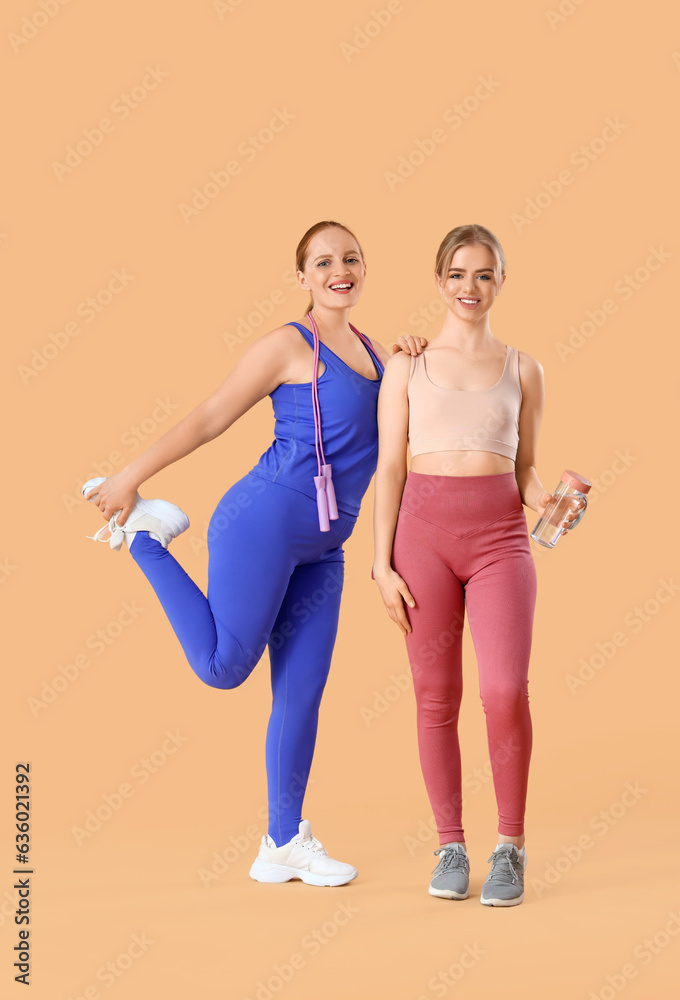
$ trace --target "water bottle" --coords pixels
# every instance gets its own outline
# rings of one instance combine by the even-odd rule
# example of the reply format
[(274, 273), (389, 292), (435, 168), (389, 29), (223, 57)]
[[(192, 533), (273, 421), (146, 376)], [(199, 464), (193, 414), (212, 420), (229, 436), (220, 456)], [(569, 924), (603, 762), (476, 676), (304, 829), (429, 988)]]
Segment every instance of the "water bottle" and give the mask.
[(572, 512), (572, 501), (583, 499), (584, 505), (577, 518), (572, 522), (566, 530), (570, 530), (578, 524), (586, 510), (587, 504), (587, 494), (593, 484), (580, 475), (570, 470), (565, 470), (550, 502), (532, 532), (530, 537), (536, 542), (548, 548), (553, 548), (564, 529), (562, 523), (568, 514)]

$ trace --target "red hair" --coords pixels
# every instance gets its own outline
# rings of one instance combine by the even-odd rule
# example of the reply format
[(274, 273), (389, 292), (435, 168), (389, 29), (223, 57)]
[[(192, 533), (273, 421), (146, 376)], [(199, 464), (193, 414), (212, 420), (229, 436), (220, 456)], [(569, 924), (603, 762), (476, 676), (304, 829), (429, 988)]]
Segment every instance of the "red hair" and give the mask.
[[(306, 261), (309, 245), (314, 236), (328, 228), (335, 227), (339, 228), (348, 233), (357, 244), (362, 259), (364, 259), (363, 251), (354, 233), (345, 226), (333, 220), (325, 220), (317, 223), (310, 227), (300, 240), (296, 250), (296, 271), (303, 271)], [(306, 312), (310, 312), (313, 307), (313, 299), (310, 298), (310, 302)]]

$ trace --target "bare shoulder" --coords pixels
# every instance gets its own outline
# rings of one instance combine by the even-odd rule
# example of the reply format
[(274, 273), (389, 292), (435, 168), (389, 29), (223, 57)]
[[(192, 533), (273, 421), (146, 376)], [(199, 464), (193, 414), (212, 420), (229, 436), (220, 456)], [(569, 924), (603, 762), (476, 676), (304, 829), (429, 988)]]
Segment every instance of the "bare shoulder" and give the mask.
[[(283, 382), (290, 381), (292, 374), (296, 375), (301, 366), (311, 357), (309, 349), (303, 337), (292, 325), (282, 325), (253, 338), (247, 345), (235, 363), (231, 375), (239, 381), (251, 378), (264, 380), (270, 391)], [(311, 361), (309, 367), (311, 373)]]
[(308, 346), (299, 331), (289, 323), (275, 328), (258, 336), (248, 348), (249, 352), (255, 352), (261, 357), (267, 356), (274, 358), (290, 358), (298, 353), (301, 358), (309, 352)]
[(395, 370), (405, 370), (409, 371), (412, 357), (413, 356), (403, 351), (399, 351), (390, 355), (387, 362), (388, 365)]
[(520, 378), (523, 384), (532, 385), (542, 384), (544, 373), (542, 365), (537, 359), (525, 352), (518, 350), (519, 362)]
[(278, 345), (282, 347), (290, 348), (300, 344), (306, 345), (304, 339), (296, 327), (289, 323), (277, 327), (261, 335), (258, 340), (267, 342), (272, 346)]
[(408, 382), (412, 361), (412, 356), (402, 351), (400, 351), (388, 357), (385, 366), (385, 371), (383, 377), (383, 383), (387, 382), (388, 385), (400, 386), (404, 385)]

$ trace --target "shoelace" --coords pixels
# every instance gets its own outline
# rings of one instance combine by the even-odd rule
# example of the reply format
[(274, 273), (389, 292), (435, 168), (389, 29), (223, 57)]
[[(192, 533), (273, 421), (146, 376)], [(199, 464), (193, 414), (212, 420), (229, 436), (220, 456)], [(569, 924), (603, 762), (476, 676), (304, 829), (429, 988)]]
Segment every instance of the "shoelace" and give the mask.
[(109, 521), (96, 531), (94, 536), (85, 536), (88, 538), (100, 542), (109, 543), (111, 548), (119, 550), (124, 539), (124, 528), (117, 525), (117, 513), (111, 517)]
[(297, 841), (298, 845), (307, 850), (317, 853), (321, 853), (327, 856), (327, 852), (321, 843), (313, 835), (308, 838), (302, 838)]
[(439, 874), (444, 874), (451, 869), (459, 867), (467, 868), (467, 858), (463, 853), (450, 848), (441, 848), (434, 852), (437, 855), (442, 855), (436, 867), (430, 874), (433, 874), (439, 870)]
[(512, 857), (510, 851), (493, 852), (487, 861), (492, 863), (492, 868), (488, 877), (488, 881), (496, 880), (501, 881), (505, 881), (509, 875), (513, 883), (518, 883), (520, 880), (517, 866), (522, 865), (518, 858), (516, 862)]

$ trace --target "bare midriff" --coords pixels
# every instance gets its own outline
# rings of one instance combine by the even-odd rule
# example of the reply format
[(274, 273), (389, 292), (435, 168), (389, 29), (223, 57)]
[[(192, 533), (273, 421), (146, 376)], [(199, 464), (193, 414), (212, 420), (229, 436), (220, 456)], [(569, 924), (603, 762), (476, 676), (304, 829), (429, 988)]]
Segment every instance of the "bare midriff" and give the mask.
[(515, 471), (515, 462), (511, 459), (495, 453), (480, 451), (443, 451), (438, 452), (419, 454), (411, 459), (410, 471), (427, 475), (469, 476), (480, 476), (501, 474)]

